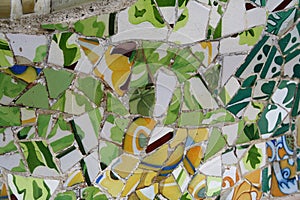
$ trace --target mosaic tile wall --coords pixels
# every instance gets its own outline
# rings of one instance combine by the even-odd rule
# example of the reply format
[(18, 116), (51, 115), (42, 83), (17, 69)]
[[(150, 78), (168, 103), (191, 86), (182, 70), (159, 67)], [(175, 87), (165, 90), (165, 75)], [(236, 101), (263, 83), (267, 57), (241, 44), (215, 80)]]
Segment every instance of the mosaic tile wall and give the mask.
[(47, 199), (63, 200), (146, 199), (164, 200), (221, 199), (236, 200), (277, 199), (281, 197), (300, 193), (300, 95), (299, 2), (295, 0), (140, 0), (125, 10), (77, 20), (71, 23), (40, 24), (47, 34), (33, 35), (18, 33), (0, 33), (0, 199), (22, 200)]

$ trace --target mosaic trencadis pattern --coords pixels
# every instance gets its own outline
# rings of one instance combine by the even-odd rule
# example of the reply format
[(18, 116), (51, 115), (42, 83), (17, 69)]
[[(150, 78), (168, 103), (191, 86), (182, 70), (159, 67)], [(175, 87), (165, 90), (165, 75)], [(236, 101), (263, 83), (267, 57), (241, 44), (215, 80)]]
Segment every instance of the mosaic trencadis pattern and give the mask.
[(178, 200), (206, 199), (251, 200), (277, 198), (300, 193), (300, 93), (299, 4), (297, 0), (167, 0), (139, 0), (126, 10), (78, 20), (72, 23), (41, 24), (41, 29), (47, 30), (47, 34), (33, 35), (18, 33), (0, 33), (0, 199), (103, 200), (107, 199)]

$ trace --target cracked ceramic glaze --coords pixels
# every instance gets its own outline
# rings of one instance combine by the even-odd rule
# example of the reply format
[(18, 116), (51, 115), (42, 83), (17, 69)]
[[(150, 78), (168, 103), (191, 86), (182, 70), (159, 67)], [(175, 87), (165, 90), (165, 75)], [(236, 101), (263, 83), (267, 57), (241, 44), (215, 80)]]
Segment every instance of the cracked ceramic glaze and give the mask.
[(119, 11), (85, 18), (70, 22), (40, 24), (44, 34), (5, 32), (0, 34), (0, 199), (41, 199), (69, 200), (82, 199), (88, 200), (99, 199), (169, 199), (173, 200), (212, 199), (252, 200), (299, 196), (300, 153), (300, 97), (299, 2), (295, 0), (214, 0), (139, 0), (131, 6)]

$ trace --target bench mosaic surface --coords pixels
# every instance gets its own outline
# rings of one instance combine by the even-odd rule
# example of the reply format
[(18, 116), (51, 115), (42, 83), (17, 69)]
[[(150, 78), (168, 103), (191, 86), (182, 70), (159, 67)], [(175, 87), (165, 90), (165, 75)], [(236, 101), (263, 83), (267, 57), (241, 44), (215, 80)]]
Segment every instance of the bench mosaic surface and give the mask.
[(295, 0), (167, 0), (139, 0), (126, 10), (78, 20), (73, 23), (41, 24), (41, 29), (47, 30), (47, 34), (33, 35), (18, 33), (0, 33), (0, 199), (44, 199), (67, 200), (83, 199), (87, 200), (116, 199), (219, 199), (250, 200), (275, 198), (299, 193), (300, 157), (300, 95), (299, 2)]

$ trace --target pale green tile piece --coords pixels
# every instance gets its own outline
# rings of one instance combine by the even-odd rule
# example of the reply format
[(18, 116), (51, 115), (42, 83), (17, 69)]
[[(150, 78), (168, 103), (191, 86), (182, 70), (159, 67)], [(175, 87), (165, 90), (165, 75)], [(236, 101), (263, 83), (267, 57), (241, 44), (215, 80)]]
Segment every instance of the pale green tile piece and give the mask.
[(226, 141), (222, 135), (219, 129), (215, 128), (213, 128), (209, 138), (207, 147), (206, 152), (204, 157), (204, 161), (205, 161), (217, 153), (225, 147), (226, 143)]
[(21, 119), (20, 108), (16, 107), (8, 107), (0, 106), (0, 127), (3, 126), (17, 126), (21, 125)]
[(107, 94), (107, 111), (109, 112), (113, 112), (120, 115), (124, 116), (130, 113), (128, 111), (119, 99), (109, 92)]
[(67, 89), (70, 85), (74, 77), (74, 74), (65, 70), (57, 70), (49, 68), (45, 68), (47, 69), (44, 69), (44, 72), (47, 84), (50, 98), (56, 98)]
[(93, 102), (98, 106), (100, 105), (103, 95), (103, 86), (100, 81), (97, 80), (91, 77), (86, 77), (84, 78), (79, 78), (77, 82), (78, 88), (80, 90)]
[(116, 158), (121, 154), (121, 152), (120, 148), (116, 145), (112, 143), (104, 141), (102, 141), (101, 143), (100, 141), (100, 146), (99, 150), (100, 160), (101, 169), (103, 170)]
[(7, 105), (15, 98), (25, 89), (27, 84), (25, 84), (25, 82), (18, 80), (13, 79), (12, 77), (6, 74), (2, 73), (0, 73), (0, 103), (3, 104)]
[(26, 106), (37, 108), (42, 108), (47, 109), (49, 108), (48, 99), (48, 94), (46, 88), (46, 87), (39, 83), (38, 84), (34, 86), (24, 93), (16, 102), (18, 104), (20, 104)]
[(76, 197), (76, 195), (74, 191), (65, 191), (67, 192), (59, 193), (58, 193), (54, 200), (74, 200), (78, 199)]
[(178, 125), (181, 126), (200, 126), (202, 122), (203, 118), (203, 114), (202, 111), (196, 111), (192, 112), (185, 112), (181, 113), (181, 116), (180, 114)]

